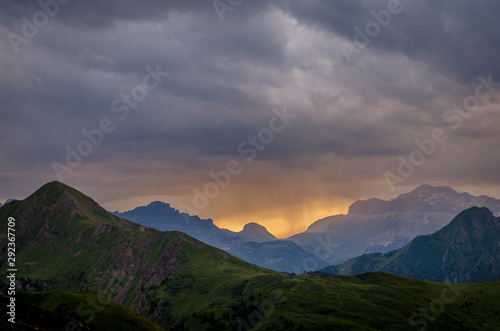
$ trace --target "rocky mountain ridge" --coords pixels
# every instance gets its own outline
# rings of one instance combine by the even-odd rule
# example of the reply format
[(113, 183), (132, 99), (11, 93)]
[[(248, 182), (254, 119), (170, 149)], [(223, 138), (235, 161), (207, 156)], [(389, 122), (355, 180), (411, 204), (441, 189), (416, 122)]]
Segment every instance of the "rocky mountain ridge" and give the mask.
[(224, 250), (248, 262), (280, 272), (291, 272), (298, 273), (311, 270), (316, 267), (323, 267), (329, 265), (323, 260), (314, 265), (309, 265), (303, 262), (314, 258), (313, 254), (307, 252), (291, 240), (278, 240), (261, 225), (254, 223), (248, 223), (241, 232), (235, 232), (217, 227), (211, 219), (202, 219), (197, 216), (179, 212), (167, 203), (157, 201), (145, 206), (141, 206), (123, 213), (113, 212), (114, 215), (163, 231), (180, 231), (210, 245)]
[(304, 232), (287, 238), (296, 243), (310, 253), (317, 253), (317, 257), (324, 257), (330, 264), (337, 264), (366, 253), (377, 252), (385, 253), (402, 247), (417, 236), (430, 234), (445, 226), (459, 213), (465, 209), (475, 206), (488, 208), (496, 215), (500, 215), (500, 200), (483, 195), (478, 197), (465, 193), (459, 193), (451, 188), (443, 186), (422, 185), (410, 192), (387, 201), (378, 199), (360, 200), (351, 204), (348, 215), (337, 215), (324, 218), (315, 222)]
[(432, 234), (415, 238), (402, 248), (385, 254), (375, 253), (363, 255), (336, 266), (328, 267), (322, 270), (332, 274), (351, 275), (374, 271), (381, 271), (418, 279), (442, 282), (466, 282), (489, 281), (500, 278), (500, 217), (496, 218), (490, 210), (484, 207), (473, 207), (458, 214), (447, 226)]

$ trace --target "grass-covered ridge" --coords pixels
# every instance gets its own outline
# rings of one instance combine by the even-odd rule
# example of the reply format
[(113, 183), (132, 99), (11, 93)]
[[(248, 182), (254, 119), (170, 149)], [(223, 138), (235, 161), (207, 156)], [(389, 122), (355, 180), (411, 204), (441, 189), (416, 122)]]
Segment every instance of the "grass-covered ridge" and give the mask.
[[(17, 316), (15, 325), (4, 321), (0, 324), (3, 330), (18, 330), (24, 330), (37, 328), (41, 330), (82, 330), (165, 330), (164, 328), (145, 317), (130, 309), (105, 298), (88, 293), (72, 293), (56, 291), (48, 292), (18, 292), (16, 296), (17, 306), (16, 312)], [(3, 295), (0, 298), (2, 305), (1, 311), (5, 311), (3, 303), (9, 299)]]
[(339, 274), (352, 275), (365, 272), (382, 271), (419, 279), (443, 282), (447, 281), (468, 282), (487, 281), (496, 279), (500, 281), (500, 218), (495, 218), (491, 211), (486, 208), (473, 207), (460, 213), (449, 224), (433, 234), (417, 237), (404, 247), (385, 254), (378, 253), (366, 254), (348, 261), (340, 265), (324, 268), (322, 271), (332, 274)]
[(428, 330), (498, 330), (500, 325), (500, 282), (457, 284), (447, 284), (424, 281), (378, 272), (351, 276), (297, 277), (279, 282), (247, 293), (216, 308), (200, 312), (186, 323), (186, 329), (209, 330), (247, 330), (252, 327), (257, 330), (418, 330), (424, 327)]
[[(270, 284), (281, 277), (279, 273), (254, 266), (223, 251), (205, 244), (180, 232), (161, 232), (120, 218), (109, 213), (87, 196), (59, 182), (53, 182), (43, 186), (25, 200), (12, 202), (0, 209), (0, 219), (16, 218), (16, 264), (23, 289), (49, 291), (86, 292), (101, 295), (120, 303), (167, 327), (182, 324), (185, 319), (198, 310), (210, 308), (219, 303), (235, 298), (248, 288)], [(7, 266), (6, 222), (0, 222), (0, 272), (5, 274)]]

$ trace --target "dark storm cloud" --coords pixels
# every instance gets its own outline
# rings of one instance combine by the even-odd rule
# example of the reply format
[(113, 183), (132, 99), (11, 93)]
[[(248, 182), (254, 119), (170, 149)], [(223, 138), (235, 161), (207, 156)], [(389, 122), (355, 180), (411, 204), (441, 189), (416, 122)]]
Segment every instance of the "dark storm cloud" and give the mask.
[[(57, 19), (68, 25), (77, 25), (79, 28), (100, 29), (109, 27), (118, 21), (158, 21), (164, 19), (166, 14), (173, 11), (194, 13), (198, 16), (206, 16), (211, 19), (218, 20), (217, 15), (214, 15), (214, 9), (211, 1), (195, 1), (173, 0), (168, 1), (160, 0), (151, 0), (146, 3), (142, 3), (132, 0), (87, 1), (70, 0), (67, 4), (61, 6), (64, 11), (64, 16)], [(13, 20), (31, 14), (41, 9), (37, 1), (25, 2), (27, 1), (13, 1), (9, 2), (5, 2), (2, 7), (3, 16), (8, 19)], [(255, 12), (259, 12), (264, 7), (268, 6), (269, 1), (260, 1), (258, 0), (244, 5), (245, 9), (245, 15), (251, 16)]]
[(459, 0), (455, 1), (437, 0), (420, 1), (394, 0), (358, 1), (336, 1), (316, 0), (307, 2), (295, 1), (286, 1), (285, 7), (295, 18), (307, 24), (328, 30), (352, 42), (356, 33), (353, 28), (356, 26), (364, 30), (367, 22), (374, 20), (371, 11), (378, 12), (387, 8), (389, 2), (399, 3), (402, 10), (401, 14), (393, 15), (391, 21), (371, 43), (369, 47), (389, 54), (400, 53), (411, 59), (432, 65), (433, 69), (466, 83), (480, 75), (491, 73), (500, 77), (500, 67), (497, 60), (500, 50), (500, 46), (497, 42), (500, 38), (500, 21), (498, 17), (500, 10), (500, 3), (494, 0), (478, 1)]
[[(72, 1), (59, 7), (59, 12), (15, 53), (7, 36), (12, 32), (22, 36), (23, 17), (30, 19), (41, 9), (36, 1), (4, 1), (0, 13), (0, 64), (1, 140), (0, 200), (13, 196), (21, 197), (47, 181), (56, 179), (51, 167), (52, 162), (65, 163), (67, 145), (74, 149), (83, 138), (82, 130), (96, 129), (103, 118), (109, 118), (116, 127), (67, 178), (69, 184), (84, 185), (106, 202), (155, 194), (187, 195), (210, 179), (207, 173), (223, 169), (230, 159), (242, 160), (246, 170), (234, 183), (229, 201), (250, 201), (245, 190), (255, 195), (276, 197), (277, 208), (285, 207), (287, 199), (299, 206), (311, 195), (324, 197), (324, 206), (331, 197), (341, 195), (347, 199), (372, 196), (387, 188), (382, 173), (396, 169), (399, 155), (407, 156), (415, 147), (414, 139), (426, 139), (435, 127), (444, 127), (450, 139), (403, 185), (421, 184), (498, 185), (498, 175), (492, 173), (500, 159), (495, 150), (498, 140), (498, 93), (492, 95), (454, 132), (443, 119), (443, 114), (455, 104), (474, 94), (479, 75), (500, 81), (500, 4), (494, 1), (400, 1), (402, 11), (348, 64), (343, 57), (340, 45), (354, 41), (355, 26), (362, 28), (373, 18), (370, 12), (384, 10), (390, 1), (253, 1), (247, 0), (224, 14), (222, 22), (211, 1)], [(272, 142), (259, 152), (254, 163), (247, 165), (237, 146), (267, 127), (275, 109), (298, 115), (283, 132), (276, 133)], [(170, 73), (123, 121), (111, 106), (113, 102), (142, 82), (147, 66)], [(226, 200), (222, 199), (211, 208), (222, 211)], [(477, 160), (466, 164), (458, 162), (469, 155)], [(283, 193), (277, 183), (286, 183), (287, 191)], [(240, 203), (242, 214), (249, 203)], [(271, 186), (260, 192), (263, 182)]]

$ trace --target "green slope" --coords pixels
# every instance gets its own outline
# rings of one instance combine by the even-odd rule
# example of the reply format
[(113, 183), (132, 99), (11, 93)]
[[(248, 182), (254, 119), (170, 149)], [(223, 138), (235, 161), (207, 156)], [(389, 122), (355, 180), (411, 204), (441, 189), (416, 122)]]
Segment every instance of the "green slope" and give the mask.
[[(88, 293), (72, 293), (52, 291), (50, 292), (17, 292), (16, 297), (16, 323), (12, 324), (5, 319), (0, 322), (0, 327), (4, 330), (25, 330), (29, 329), (50, 330), (153, 330), (165, 330), (164, 328), (132, 310), (107, 299)], [(0, 298), (2, 314), (6, 314), (5, 308), (9, 298), (1, 294)]]
[(500, 278), (500, 219), (494, 217), (492, 213), (486, 208), (473, 207), (460, 213), (446, 226), (440, 230), (430, 235), (417, 237), (403, 248), (384, 254), (377, 253), (364, 255), (345, 262), (341, 265), (328, 267), (321, 270), (328, 273), (351, 275), (373, 271), (383, 271), (414, 278), (441, 282), (450, 281), (463, 282), (486, 281)]
[[(45, 185), (25, 200), (12, 202), (0, 209), (0, 219), (16, 218), (16, 260), (17, 274), (23, 289), (48, 291), (89, 292), (112, 299), (148, 317), (166, 327), (182, 324), (184, 319), (200, 309), (207, 309), (220, 302), (232, 299), (247, 290), (267, 285), (282, 277), (278, 273), (249, 264), (223, 251), (207, 245), (179, 232), (161, 232), (124, 220), (109, 213), (87, 196), (59, 182), (53, 182)], [(0, 274), (6, 274), (7, 264), (7, 222), (0, 222)]]
[(446, 284), (423, 281), (382, 273), (368, 273), (356, 276), (298, 277), (255, 290), (234, 300), (228, 302), (217, 308), (198, 313), (185, 324), (188, 329), (205, 330), (250, 330), (296, 330), (416, 330), (424, 328), (428, 330), (500, 330), (500, 282), (460, 284)]

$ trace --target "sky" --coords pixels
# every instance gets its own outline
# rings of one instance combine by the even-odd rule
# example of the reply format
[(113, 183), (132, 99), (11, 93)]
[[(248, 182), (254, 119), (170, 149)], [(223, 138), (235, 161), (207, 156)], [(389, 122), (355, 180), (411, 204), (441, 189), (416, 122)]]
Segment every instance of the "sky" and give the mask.
[(391, 199), (422, 184), (451, 186), (457, 190), (500, 198), (499, 144), (500, 50), (500, 3), (496, 1), (325, 0), (285, 1), (218, 0), (214, 1), (98, 1), (62, 0), (22, 1), (6, 0), (0, 6), (0, 202), (10, 198), (24, 198), (46, 183), (57, 179), (86, 193), (108, 210), (126, 211), (159, 199), (185, 212), (213, 219), (218, 226), (238, 231), (248, 222), (259, 222), (280, 238), (306, 230), (308, 225), (323, 217), (346, 212), (352, 201), (374, 197)]

